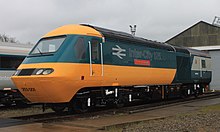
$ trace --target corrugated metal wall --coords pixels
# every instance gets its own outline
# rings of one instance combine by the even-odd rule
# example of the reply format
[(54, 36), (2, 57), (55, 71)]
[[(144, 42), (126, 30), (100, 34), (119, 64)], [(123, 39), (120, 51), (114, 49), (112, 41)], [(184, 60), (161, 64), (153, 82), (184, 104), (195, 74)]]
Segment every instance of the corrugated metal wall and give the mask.
[(210, 85), (211, 89), (220, 90), (220, 50), (216, 51), (209, 51), (210, 54), (212, 59), (212, 72), (213, 70), (212, 75), (212, 80)]
[(220, 45), (220, 27), (215, 26), (202, 21), (198, 23), (187, 29), (174, 37), (167, 41), (165, 42), (175, 45), (190, 47), (203, 46), (207, 46)]

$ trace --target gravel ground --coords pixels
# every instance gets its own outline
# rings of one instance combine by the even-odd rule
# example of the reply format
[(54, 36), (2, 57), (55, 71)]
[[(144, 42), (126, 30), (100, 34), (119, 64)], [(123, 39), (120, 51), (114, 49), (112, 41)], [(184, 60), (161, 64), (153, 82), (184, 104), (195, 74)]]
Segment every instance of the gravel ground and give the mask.
[(109, 131), (132, 132), (220, 132), (220, 104), (218, 105), (217, 105), (205, 107), (197, 111), (185, 114), (181, 114), (171, 117), (164, 118), (155, 120), (145, 121), (140, 122), (136, 123), (132, 123), (120, 126), (112, 126), (108, 129)]

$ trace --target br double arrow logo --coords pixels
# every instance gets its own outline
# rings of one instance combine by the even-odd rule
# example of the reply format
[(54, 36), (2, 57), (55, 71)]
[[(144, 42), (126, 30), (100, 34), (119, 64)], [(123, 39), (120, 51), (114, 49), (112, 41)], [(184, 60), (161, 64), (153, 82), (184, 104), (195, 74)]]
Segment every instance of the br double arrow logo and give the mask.
[(126, 56), (125, 51), (126, 53), (126, 49), (122, 49), (120, 46), (116, 45), (115, 46), (117, 47), (113, 47), (112, 50), (112, 55), (114, 55), (120, 58), (120, 59), (124, 59), (122, 58)]

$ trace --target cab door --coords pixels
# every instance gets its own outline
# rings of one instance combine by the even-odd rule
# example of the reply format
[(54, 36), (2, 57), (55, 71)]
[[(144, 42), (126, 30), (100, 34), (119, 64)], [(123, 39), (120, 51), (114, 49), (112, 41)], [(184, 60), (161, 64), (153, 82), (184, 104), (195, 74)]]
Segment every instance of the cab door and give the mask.
[(89, 54), (90, 70), (90, 77), (95, 77), (95, 80), (101, 80), (104, 75), (103, 57), (103, 49), (102, 44), (100, 39), (93, 38), (91, 39), (90, 39), (88, 43), (89, 45)]

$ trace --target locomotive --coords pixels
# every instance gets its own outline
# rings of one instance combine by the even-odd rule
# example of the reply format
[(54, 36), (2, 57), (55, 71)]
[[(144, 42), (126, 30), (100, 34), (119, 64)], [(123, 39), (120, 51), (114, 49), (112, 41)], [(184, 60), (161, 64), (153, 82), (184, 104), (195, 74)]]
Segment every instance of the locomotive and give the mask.
[(211, 58), (208, 53), (183, 47), (179, 47), (164, 43), (153, 41), (138, 37), (133, 36), (127, 33), (107, 29), (90, 25), (82, 24), (80, 25), (66, 25), (58, 28), (50, 32), (43, 36), (18, 68), (12, 79), (16, 86), (21, 92), (30, 102), (39, 103), (43, 103), (50, 107), (56, 112), (62, 112), (66, 107), (70, 111), (81, 112), (85, 112), (94, 106), (113, 105), (120, 107), (133, 101), (138, 100), (166, 99), (174, 97), (185, 97), (193, 95), (196, 96), (203, 93), (208, 87), (211, 80)]
[(25, 99), (19, 91), (14, 85), (10, 77), (12, 76), (18, 67), (22, 62), (30, 50), (31, 49), (30, 45), (27, 45), (14, 43), (0, 42), (0, 104), (2, 104), (6, 106), (10, 106), (14, 104), (18, 105), (22, 105), (26, 103), (25, 100)]

